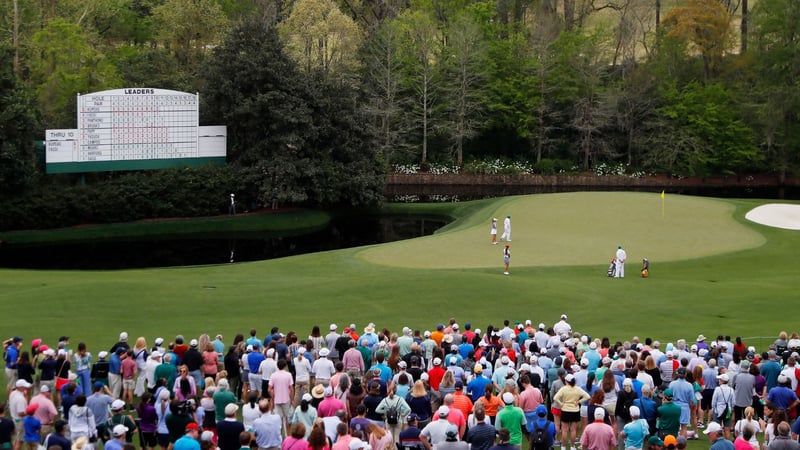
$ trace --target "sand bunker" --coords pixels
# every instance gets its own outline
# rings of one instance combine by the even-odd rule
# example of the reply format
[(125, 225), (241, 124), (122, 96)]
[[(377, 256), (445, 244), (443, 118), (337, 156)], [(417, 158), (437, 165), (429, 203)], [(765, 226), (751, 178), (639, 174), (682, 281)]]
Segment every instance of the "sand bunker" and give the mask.
[(796, 230), (800, 230), (800, 205), (784, 204), (767, 204), (755, 208), (748, 212), (745, 217), (750, 221), (764, 225), (783, 229)]

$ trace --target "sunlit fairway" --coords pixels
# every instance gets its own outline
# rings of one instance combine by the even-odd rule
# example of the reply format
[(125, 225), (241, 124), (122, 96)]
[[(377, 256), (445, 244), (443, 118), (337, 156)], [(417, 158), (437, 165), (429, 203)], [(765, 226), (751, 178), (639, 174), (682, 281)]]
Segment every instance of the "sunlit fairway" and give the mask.
[[(747, 336), (751, 344), (764, 348), (780, 330), (794, 331), (798, 328), (793, 312), (800, 290), (800, 232), (757, 225), (743, 219), (746, 212), (770, 200), (724, 200), (666, 195), (663, 219), (660, 195), (632, 193), (577, 193), (527, 196), (448, 205), (392, 205), (393, 212), (439, 211), (459, 217), (438, 234), (422, 239), (259, 262), (183, 268), (116, 271), (54, 271), (0, 270), (0, 303), (5, 307), (0, 333), (53, 343), (59, 335), (70, 335), (74, 343), (85, 341), (93, 353), (109, 348), (123, 329), (134, 337), (173, 339), (175, 335), (224, 334), (226, 342), (254, 326), (262, 336), (273, 326), (295, 331), (304, 339), (315, 324), (325, 329), (332, 321), (342, 328), (353, 321), (362, 330), (368, 321), (395, 331), (405, 326), (426, 330), (451, 317), (484, 329), (505, 319), (553, 323), (565, 312), (576, 330), (622, 340), (637, 335), (669, 340), (723, 334)], [(502, 275), (501, 245), (490, 246), (489, 222), (492, 217), (502, 218), (510, 212), (513, 223), (511, 276)], [(604, 275), (618, 243), (627, 247), (629, 261), (626, 279), (609, 279)], [(651, 259), (651, 278), (638, 277), (642, 256)]]

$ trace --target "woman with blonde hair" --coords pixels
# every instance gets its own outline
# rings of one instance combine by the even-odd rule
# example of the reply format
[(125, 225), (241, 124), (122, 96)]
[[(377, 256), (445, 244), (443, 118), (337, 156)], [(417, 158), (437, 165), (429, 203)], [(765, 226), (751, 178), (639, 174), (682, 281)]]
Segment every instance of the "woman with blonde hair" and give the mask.
[[(557, 392), (553, 398), (553, 404), (561, 410), (561, 441), (563, 446), (568, 446), (572, 439), (578, 439), (578, 427), (581, 421), (580, 412), (580, 404), (591, 398), (582, 388), (576, 386), (576, 382), (572, 373), (565, 376), (565, 385)], [(613, 380), (613, 374), (607, 370), (603, 377), (609, 374)], [(595, 392), (605, 392), (602, 388)], [(611, 414), (606, 413), (606, 418)]]
[(366, 429), (368, 436), (368, 443), (373, 450), (389, 450), (395, 448), (393, 437), (390, 431), (374, 423), (368, 424)]
[(753, 433), (749, 440), (749, 442), (752, 446), (754, 450), (759, 450), (759, 443), (756, 435), (762, 431), (759, 421), (754, 419), (755, 415), (755, 409), (751, 406), (747, 406), (744, 411), (744, 418), (737, 421), (734, 427), (735, 435), (736, 437), (743, 436), (746, 427), (752, 427)]
[(410, 392), (406, 397), (406, 403), (410, 406), (411, 412), (417, 415), (419, 419), (419, 427), (421, 428), (431, 420), (432, 414), (432, 406), (431, 401), (424, 384), (423, 380), (417, 380), (414, 384)]
[(148, 347), (144, 337), (138, 337), (133, 348), (133, 357), (137, 366), (137, 378), (134, 390), (134, 395), (139, 398), (145, 391), (147, 383), (146, 374), (146, 365), (148, 357)]
[(455, 391), (455, 381), (454, 374), (451, 370), (447, 370), (444, 375), (440, 383), (438, 393), (439, 391), (439, 398), (442, 399), (448, 394), (453, 394)]
[(207, 348), (207, 344), (211, 343), (211, 340), (209, 335), (207, 334), (203, 334), (198, 337), (198, 344), (197, 348), (200, 349), (205, 349)]
[(655, 387), (661, 386), (662, 382), (660, 371), (653, 356), (649, 355), (644, 360), (645, 367), (644, 371), (652, 377), (654, 386), (651, 386), (651, 390)]
[[(396, 385), (393, 385), (388, 388), (388, 395), (379, 404), (376, 409), (376, 413), (384, 415), (385, 419), (385, 428), (390, 431), (393, 436), (395, 442), (399, 442), (399, 435), (407, 418), (411, 411), (409, 406), (406, 402), (403, 397), (396, 395)], [(390, 418), (390, 411), (395, 413), (393, 419)]]
[(175, 380), (172, 391), (175, 395), (175, 398), (180, 401), (184, 401), (190, 398), (194, 398), (197, 394), (194, 378), (189, 373), (188, 367), (185, 364), (178, 367), (178, 376)]
[(787, 350), (788, 346), (788, 335), (786, 331), (780, 331), (778, 338), (774, 342), (776, 352), (778, 356), (782, 356), (783, 352)]

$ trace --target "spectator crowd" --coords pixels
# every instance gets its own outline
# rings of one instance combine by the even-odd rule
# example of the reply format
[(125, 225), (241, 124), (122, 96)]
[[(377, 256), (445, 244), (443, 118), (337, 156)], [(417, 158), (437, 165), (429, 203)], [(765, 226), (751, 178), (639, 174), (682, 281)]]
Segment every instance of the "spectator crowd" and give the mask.
[(127, 332), (120, 333), (118, 342), (94, 356), (82, 341), (73, 349), (66, 335), (53, 345), (16, 336), (3, 342), (8, 401), (0, 404), (0, 448), (12, 450), (91, 450), (101, 445), (106, 450), (201, 450), (395, 450), (516, 450), (527, 444), (532, 450), (680, 449), (702, 432), (708, 436), (712, 450), (799, 450), (800, 336), (784, 332), (767, 348), (759, 349), (724, 335), (665, 343), (649, 338), (614, 343), (573, 330), (565, 314), (554, 325), (504, 321), (503, 326), (475, 330), (469, 322), (461, 326), (452, 318), (429, 331), (376, 329), (372, 322), (362, 329), (331, 324), (325, 334), (315, 325), (306, 339), (276, 327), (261, 337), (255, 328), (225, 344), (222, 335), (203, 335), (188, 340), (178, 334), (169, 343), (158, 336), (150, 346), (145, 337), (138, 337), (131, 346)]

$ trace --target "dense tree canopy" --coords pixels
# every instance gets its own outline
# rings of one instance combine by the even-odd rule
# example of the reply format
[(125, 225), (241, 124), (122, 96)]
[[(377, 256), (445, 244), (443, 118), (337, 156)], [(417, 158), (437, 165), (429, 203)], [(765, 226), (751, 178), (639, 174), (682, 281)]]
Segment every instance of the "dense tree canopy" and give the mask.
[[(1, 156), (16, 163), (3, 166), (4, 176), (32, 183), (75, 183), (76, 177), (43, 177), (30, 158), (31, 131), (41, 140), (45, 128), (74, 128), (76, 94), (133, 85), (200, 92), (202, 124), (227, 124), (229, 131), (229, 162), (255, 203), (366, 204), (380, 199), (381, 176), (392, 164), (433, 162), (457, 165), (499, 157), (529, 161), (548, 171), (555, 161), (571, 170), (587, 170), (602, 161), (630, 164), (632, 170), (661, 171), (679, 174), (736, 174), (770, 171), (783, 174), (796, 170), (800, 157), (800, 24), (800, 0), (760, 0), (750, 12), (742, 1), (682, 0), (665, 8), (646, 0), (544, 0), (536, 3), (528, 0), (76, 0), (42, 1), (0, 0), (0, 44), (4, 45), (2, 97), (5, 128)], [(8, 123), (25, 124), (26, 133), (14, 133)], [(89, 177), (89, 183), (116, 179), (110, 175)]]

